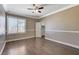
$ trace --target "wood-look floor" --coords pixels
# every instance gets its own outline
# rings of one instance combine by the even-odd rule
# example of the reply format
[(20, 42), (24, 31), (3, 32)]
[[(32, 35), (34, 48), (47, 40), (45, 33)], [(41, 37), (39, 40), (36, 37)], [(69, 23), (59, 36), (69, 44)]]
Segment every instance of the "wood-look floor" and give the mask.
[(79, 54), (79, 50), (74, 48), (63, 45), (58, 43), (47, 40), (46, 40), (42, 38), (31, 38), (33, 39), (28, 39), (22, 40), (11, 42), (6, 43), (5, 50), (4, 48), (3, 55), (78, 55)]

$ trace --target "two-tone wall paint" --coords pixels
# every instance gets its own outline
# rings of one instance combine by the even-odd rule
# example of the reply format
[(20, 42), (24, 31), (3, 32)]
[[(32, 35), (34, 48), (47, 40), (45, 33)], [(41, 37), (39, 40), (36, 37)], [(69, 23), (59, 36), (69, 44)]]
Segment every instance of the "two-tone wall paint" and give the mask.
[(69, 44), (75, 46), (76, 46), (76, 49), (78, 47), (79, 49), (79, 6), (75, 6), (77, 7), (73, 7), (69, 9), (56, 13), (40, 19), (43, 20), (40, 22), (44, 22), (45, 26), (45, 32), (46, 38), (48, 38), (52, 41), (62, 42), (64, 44), (65, 43), (69, 45)]
[[(36, 20), (31, 18), (25, 17), (22, 18), (26, 18), (26, 30), (25, 28), (26, 32), (24, 33), (19, 33), (11, 34), (7, 34), (7, 42), (12, 41), (24, 39), (27, 39), (29, 37), (30, 38), (35, 37), (35, 24)], [(7, 14), (8, 17), (8, 15), (11, 16), (22, 17), (22, 16), (10, 14)], [(8, 19), (8, 18), (7, 17), (7, 19)]]
[[(0, 35), (0, 54), (2, 54), (4, 48), (7, 40), (8, 43), (9, 41), (22, 40), (22, 39), (32, 38), (32, 37), (35, 37), (35, 24), (36, 24), (36, 19), (28, 18), (28, 17), (25, 17), (26, 18), (26, 32), (25, 33), (19, 33), (19, 34), (7, 34), (7, 17), (6, 16), (8, 16), (7, 13), (5, 14), (5, 11), (2, 5), (0, 5), (0, 20), (4, 20), (4, 24), (5, 26), (4, 25), (5, 33), (1, 35)], [(15, 16), (17, 16), (16, 14)], [(18, 16), (21, 17), (21, 16)], [(1, 24), (1, 23), (0, 24)], [(0, 25), (1, 26), (1, 25)], [(1, 28), (1, 27), (0, 28)], [(1, 32), (1, 31), (0, 32)]]

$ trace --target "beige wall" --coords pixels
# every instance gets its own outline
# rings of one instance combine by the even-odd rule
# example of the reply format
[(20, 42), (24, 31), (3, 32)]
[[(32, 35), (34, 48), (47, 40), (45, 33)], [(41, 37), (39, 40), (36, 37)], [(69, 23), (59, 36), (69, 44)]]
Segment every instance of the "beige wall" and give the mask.
[(79, 25), (78, 27), (79, 23), (79, 6), (77, 7), (75, 7), (61, 12), (48, 16), (42, 19), (45, 20), (46, 24), (45, 24), (47, 29), (49, 30), (53, 30), (51, 29), (56, 30), (74, 30), (75, 31), (79, 30)]
[(7, 40), (12, 40), (22, 38), (24, 38), (27, 37), (25, 38), (29, 37), (33, 37), (34, 36), (35, 38), (35, 26), (36, 20), (31, 18), (26, 18), (26, 32), (24, 33), (15, 34), (11, 34), (7, 36)]
[(45, 34), (47, 38), (49, 38), (59, 41), (74, 45), (79, 46), (79, 32), (77, 33), (72, 31), (79, 31), (79, 6), (77, 6), (72, 8), (56, 13), (57, 14), (54, 14), (50, 15), (41, 19), (43, 23), (44, 21), (45, 25)]

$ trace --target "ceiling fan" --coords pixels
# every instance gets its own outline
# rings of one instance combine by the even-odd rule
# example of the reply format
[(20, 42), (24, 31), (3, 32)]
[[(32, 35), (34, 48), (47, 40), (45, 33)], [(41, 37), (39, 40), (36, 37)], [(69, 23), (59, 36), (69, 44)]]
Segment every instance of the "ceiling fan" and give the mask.
[(27, 8), (28, 10), (32, 10), (34, 11), (31, 13), (39, 12), (37, 13), (41, 13), (41, 9), (43, 9), (45, 8), (37, 4), (33, 4), (33, 8)]

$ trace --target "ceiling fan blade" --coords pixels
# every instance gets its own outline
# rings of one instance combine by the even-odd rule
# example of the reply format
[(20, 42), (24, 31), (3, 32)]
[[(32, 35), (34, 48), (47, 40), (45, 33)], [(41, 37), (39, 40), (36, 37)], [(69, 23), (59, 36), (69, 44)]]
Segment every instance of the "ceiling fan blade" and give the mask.
[(33, 10), (33, 8), (26, 8), (29, 10)]
[(44, 9), (44, 7), (40, 7), (39, 9)]
[(41, 13), (41, 11), (37, 11), (40, 13)]
[(35, 4), (32, 5), (35, 6)]

